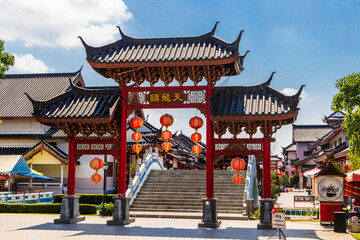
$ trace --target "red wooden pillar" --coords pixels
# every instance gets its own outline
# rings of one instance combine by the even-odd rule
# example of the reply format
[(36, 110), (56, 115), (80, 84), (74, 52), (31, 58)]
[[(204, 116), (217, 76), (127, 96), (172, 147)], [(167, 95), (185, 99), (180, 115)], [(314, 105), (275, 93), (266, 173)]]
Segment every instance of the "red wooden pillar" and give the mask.
[(271, 198), (271, 163), (270, 161), (271, 157), (270, 138), (268, 138), (264, 137), (263, 144), (263, 199), (267, 198)]
[(75, 172), (76, 168), (75, 149), (75, 135), (72, 135), (69, 142), (68, 169), (68, 179), (67, 194), (70, 195), (75, 195)]
[(210, 98), (212, 93), (213, 87), (213, 85), (208, 85), (207, 88), (207, 93), (206, 114), (206, 198), (214, 198), (214, 159), (213, 130), (210, 115)]
[(127, 113), (126, 105), (127, 93), (126, 86), (124, 86), (121, 90), (121, 98), (122, 96), (121, 103), (120, 125), (119, 142), (119, 158), (118, 191), (118, 196), (121, 197), (125, 197), (126, 195), (126, 162), (127, 140), (127, 116), (126, 111)]

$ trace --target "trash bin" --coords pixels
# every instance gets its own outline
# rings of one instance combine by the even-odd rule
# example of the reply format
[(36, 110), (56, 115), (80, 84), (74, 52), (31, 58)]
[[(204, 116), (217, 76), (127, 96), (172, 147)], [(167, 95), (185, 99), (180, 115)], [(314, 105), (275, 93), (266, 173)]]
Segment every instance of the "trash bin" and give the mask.
[(311, 194), (311, 189), (308, 189), (307, 192), (310, 197)]
[(342, 233), (346, 233), (346, 217), (347, 213), (345, 212), (334, 212), (334, 232)]

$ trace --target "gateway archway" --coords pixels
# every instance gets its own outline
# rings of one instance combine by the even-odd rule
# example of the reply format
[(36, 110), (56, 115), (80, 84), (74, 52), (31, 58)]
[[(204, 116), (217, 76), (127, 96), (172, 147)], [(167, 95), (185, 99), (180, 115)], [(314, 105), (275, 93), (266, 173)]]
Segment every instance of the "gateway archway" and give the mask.
[[(263, 198), (271, 198), (270, 151), (271, 135), (283, 125), (293, 123), (296, 119), (301, 90), (294, 96), (288, 97), (270, 87), (273, 73), (268, 81), (258, 85), (243, 87), (245, 86), (215, 87), (221, 77), (239, 75), (243, 69), (243, 61), (247, 53), (241, 56), (238, 52), (242, 31), (234, 42), (229, 43), (214, 36), (217, 22), (211, 31), (201, 36), (189, 37), (138, 39), (127, 36), (119, 29), (122, 40), (100, 47), (91, 47), (80, 38), (85, 48), (88, 62), (96, 72), (107, 78), (112, 78), (119, 84), (119, 88), (83, 88), (72, 85), (71, 91), (46, 102), (38, 102), (30, 98), (34, 106), (34, 116), (41, 123), (59, 128), (69, 136), (68, 197), (64, 198), (63, 204), (70, 206), (70, 218), (72, 222), (79, 221), (77, 199), (75, 195), (75, 157), (84, 154), (107, 154), (119, 156), (118, 198), (115, 203), (121, 210), (121, 218), (112, 220), (109, 224), (127, 224), (132, 221), (129, 217), (129, 205), (126, 196), (126, 144), (127, 118), (135, 109), (190, 108), (199, 109), (206, 117), (206, 197), (204, 201), (203, 220), (198, 226), (217, 227), (216, 201), (214, 199), (214, 176), (213, 169), (214, 155), (263, 155)], [(252, 138), (259, 128), (263, 135), (261, 139)], [(236, 138), (243, 131), (251, 137), (247, 139)], [(78, 149), (81, 144), (89, 145), (89, 150)], [(227, 132), (233, 135), (233, 138), (220, 138)], [(189, 80), (193, 82), (195, 86), (182, 86)], [(179, 86), (168, 86), (175, 80)], [(161, 80), (165, 86), (154, 86)], [(210, 203), (210, 212), (205, 210)], [(147, 82), (149, 87), (141, 86)], [(219, 136), (214, 139), (214, 133)], [(130, 82), (136, 85), (129, 86)]]

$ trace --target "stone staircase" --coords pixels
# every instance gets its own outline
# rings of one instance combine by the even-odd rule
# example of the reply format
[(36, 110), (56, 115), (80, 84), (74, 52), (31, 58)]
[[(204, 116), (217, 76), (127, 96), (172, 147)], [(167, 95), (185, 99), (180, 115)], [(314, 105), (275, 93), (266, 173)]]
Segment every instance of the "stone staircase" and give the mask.
[[(205, 170), (153, 170), (144, 184), (132, 205), (130, 211), (159, 212), (190, 212), (202, 213), (202, 198), (206, 198), (206, 193)], [(218, 213), (233, 213), (242, 214), (243, 206), (244, 183), (237, 187), (232, 181), (232, 177), (235, 172), (231, 171), (214, 171), (215, 187), (215, 198), (218, 198)], [(245, 177), (246, 172), (242, 170), (241, 174)]]

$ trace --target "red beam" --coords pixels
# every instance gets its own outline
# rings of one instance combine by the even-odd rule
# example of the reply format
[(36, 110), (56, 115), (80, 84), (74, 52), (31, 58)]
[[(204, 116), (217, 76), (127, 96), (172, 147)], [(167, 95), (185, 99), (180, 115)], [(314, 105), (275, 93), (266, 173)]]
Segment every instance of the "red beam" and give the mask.
[(229, 139), (225, 139), (221, 138), (223, 139), (214, 139), (214, 143), (263, 143), (263, 138), (251, 138), (247, 139), (243, 138), (235, 139), (233, 138)]
[(119, 145), (119, 159), (118, 180), (118, 196), (121, 197), (125, 197), (126, 195), (126, 171), (127, 143), (127, 103), (127, 88), (125, 85), (121, 91), (122, 100), (121, 103), (121, 112), (119, 122), (120, 120)]
[(271, 150), (270, 143), (269, 139), (264, 138), (263, 147), (263, 199), (267, 198), (271, 198), (271, 161), (270, 163), (271, 157)]
[(236, 151), (220, 150), (215, 150), (214, 153), (214, 155), (263, 155), (263, 151), (259, 150), (242, 151)]
[(137, 91), (135, 92), (150, 91), (168, 91), (175, 90), (173, 91), (181, 90), (185, 90), (183, 91), (190, 90), (198, 90), (196, 91), (203, 90), (207, 90), (207, 86), (165, 86), (163, 87), (128, 87), (128, 92), (132, 92)]
[(110, 151), (102, 150), (76, 150), (75, 153), (75, 155), (119, 155), (119, 151), (114, 151), (108, 150)]
[(75, 195), (75, 173), (76, 167), (75, 148), (75, 144), (74, 140), (75, 136), (72, 136), (70, 139), (69, 145), (68, 170), (68, 182), (67, 195)]
[(209, 104), (211, 93), (212, 95), (213, 86), (208, 85), (207, 88), (206, 95), (207, 99), (206, 104), (206, 147), (207, 145), (206, 154), (206, 198), (210, 199), (214, 198), (214, 143), (214, 134), (210, 117), (210, 104)]
[(118, 143), (119, 139), (74, 139), (75, 143), (100, 143), (98, 144), (105, 143)]
[(159, 109), (178, 108), (206, 108), (206, 104), (167, 104), (163, 103), (165, 104), (157, 104), (131, 105), (127, 105), (127, 109)]

